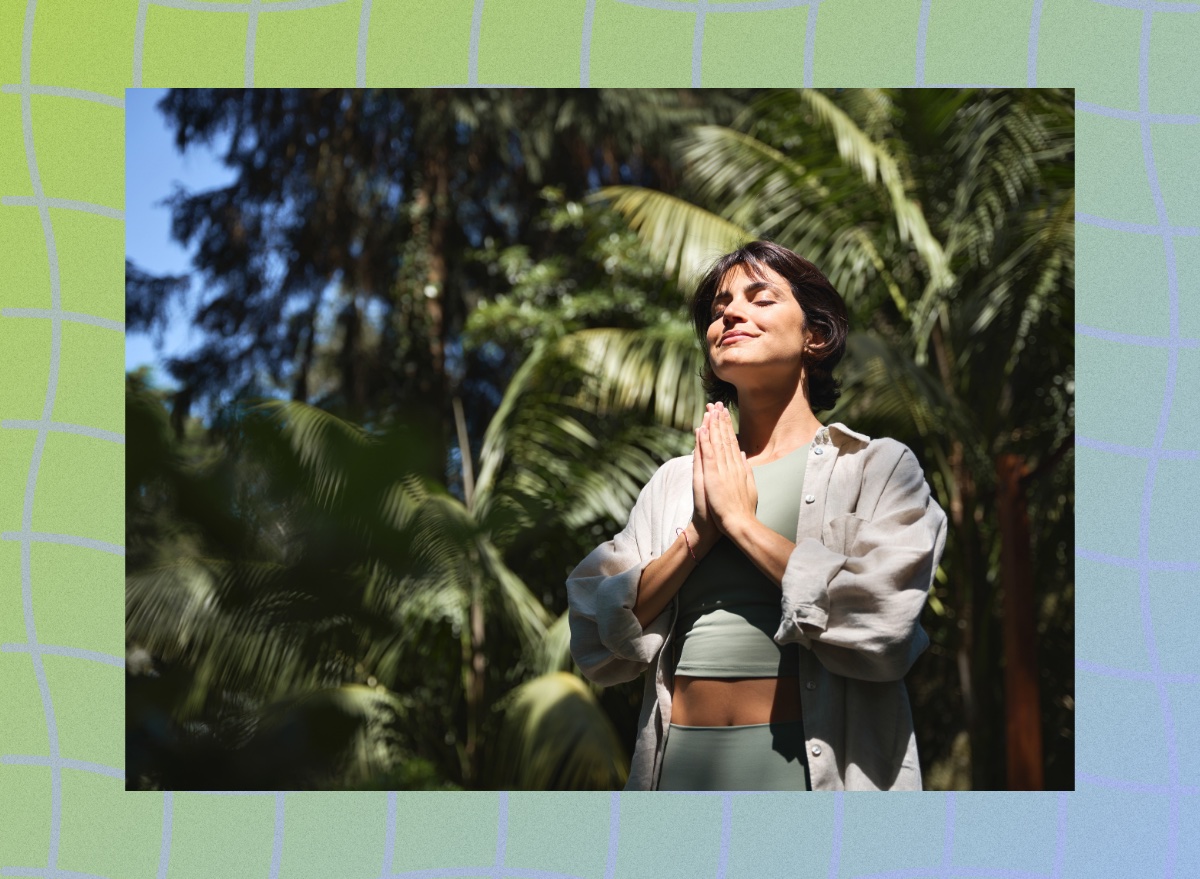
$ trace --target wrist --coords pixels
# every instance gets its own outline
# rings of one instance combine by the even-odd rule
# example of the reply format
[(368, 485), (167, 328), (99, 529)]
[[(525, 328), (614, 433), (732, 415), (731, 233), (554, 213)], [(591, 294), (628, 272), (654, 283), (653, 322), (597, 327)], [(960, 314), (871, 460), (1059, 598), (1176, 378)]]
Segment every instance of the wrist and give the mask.
[(754, 516), (739, 516), (723, 523), (722, 531), (740, 548), (744, 550), (753, 529), (760, 524)]
[(694, 521), (689, 521), (684, 530), (684, 534), (688, 542), (689, 547), (697, 562), (704, 557), (720, 539), (721, 535), (716, 529), (706, 529), (702, 532), (697, 527)]

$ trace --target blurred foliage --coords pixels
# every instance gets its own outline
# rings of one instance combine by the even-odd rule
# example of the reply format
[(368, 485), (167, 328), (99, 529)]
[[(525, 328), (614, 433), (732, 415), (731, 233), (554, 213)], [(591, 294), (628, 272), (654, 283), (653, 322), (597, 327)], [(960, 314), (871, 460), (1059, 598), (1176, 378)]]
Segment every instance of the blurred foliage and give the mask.
[[(181, 788), (340, 788), (609, 787), (622, 785), (641, 700), (640, 682), (599, 690), (575, 677), (567, 650), (565, 575), (585, 553), (620, 529), (639, 489), (662, 460), (690, 450), (690, 426), (701, 410), (700, 354), (683, 304), (696, 270), (737, 242), (766, 235), (814, 259), (846, 297), (853, 318), (838, 409), (826, 417), (912, 446), (953, 526), (924, 620), (933, 645), (908, 679), (927, 786), (1005, 787), (1003, 546), (1013, 541), (997, 511), (998, 458), (1018, 455), (1027, 514), (1046, 787), (1073, 787), (1073, 107), (1069, 92), (875, 90), (750, 92), (487, 90), (445, 92), (173, 90), (161, 106), (182, 147), (211, 144), (238, 174), (227, 188), (172, 196), (175, 237), (194, 246), (204, 296), (188, 306), (204, 343), (170, 361), (171, 391), (133, 373), (127, 380), (127, 766), (130, 786)], [(131, 329), (157, 330), (187, 283), (126, 266)]]
[(610, 790), (623, 788), (628, 777), (628, 759), (614, 729), (586, 683), (575, 675), (565, 672), (554, 672), (542, 675), (520, 685), (506, 698), (504, 707), (509, 721), (501, 733), (494, 782), (500, 789), (541, 790)]

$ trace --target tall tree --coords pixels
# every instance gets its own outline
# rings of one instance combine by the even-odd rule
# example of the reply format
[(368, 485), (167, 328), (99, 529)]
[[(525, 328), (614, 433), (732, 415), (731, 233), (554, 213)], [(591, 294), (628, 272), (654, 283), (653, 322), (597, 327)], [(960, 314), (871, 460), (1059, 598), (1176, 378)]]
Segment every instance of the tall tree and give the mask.
[(547, 767), (542, 757), (502, 777), (521, 786), (617, 783), (625, 770), (615, 739), (587, 687), (529, 679), (563, 666), (565, 617), (554, 624), (540, 598), (505, 561), (505, 550), (562, 522), (587, 522), (626, 508), (659, 461), (679, 451), (676, 433), (640, 427), (600, 441), (586, 424), (596, 407), (588, 377), (570, 365), (575, 335), (536, 345), (515, 375), (486, 431), (478, 474), (463, 502), (441, 487), (429, 445), (412, 425), (370, 432), (295, 400), (269, 402), (226, 416), (215, 449), (185, 455), (168, 433), (161, 397), (132, 376), (127, 391), (130, 441), (137, 462), (127, 475), (127, 526), (134, 549), (127, 578), (127, 640), (150, 674), (131, 683), (130, 752), (134, 783), (168, 786), (327, 786), (359, 783), (422, 761), (439, 780), (466, 787), (486, 786), (491, 775), (484, 743), (497, 741), (498, 706), (510, 705), (515, 734), (501, 747), (543, 756), (557, 727), (590, 729), (577, 743), (554, 742), (555, 763)]
[[(229, 185), (202, 192), (177, 191), (171, 198), (173, 236), (196, 249), (195, 268), (206, 290), (192, 318), (204, 337), (199, 351), (170, 361), (170, 374), (182, 387), (177, 406), (208, 402), (211, 409), (236, 396), (279, 390), (355, 420), (378, 421), (403, 408), (425, 412), (445, 445), (455, 433), (450, 405), (467, 373), (489, 374), (489, 365), (462, 361), (459, 338), (467, 313), (505, 288), (471, 254), (480, 248), (524, 244), (537, 259), (554, 253), (555, 242), (529, 235), (547, 183), (575, 198), (603, 183), (669, 184), (674, 169), (668, 145), (685, 124), (731, 117), (734, 104), (729, 95), (670, 90), (492, 90), (171, 90), (160, 106), (180, 150), (206, 145), (217, 150), (236, 176)], [(135, 331), (160, 321), (171, 298), (142, 280), (126, 289)]]

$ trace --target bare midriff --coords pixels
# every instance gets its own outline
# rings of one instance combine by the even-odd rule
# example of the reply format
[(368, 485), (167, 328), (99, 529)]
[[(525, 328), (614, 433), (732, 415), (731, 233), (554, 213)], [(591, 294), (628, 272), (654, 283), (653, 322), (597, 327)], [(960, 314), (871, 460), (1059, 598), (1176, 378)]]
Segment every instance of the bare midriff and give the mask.
[(802, 713), (797, 677), (747, 678), (703, 678), (677, 675), (674, 680), (670, 723), (691, 726), (730, 726), (802, 720)]

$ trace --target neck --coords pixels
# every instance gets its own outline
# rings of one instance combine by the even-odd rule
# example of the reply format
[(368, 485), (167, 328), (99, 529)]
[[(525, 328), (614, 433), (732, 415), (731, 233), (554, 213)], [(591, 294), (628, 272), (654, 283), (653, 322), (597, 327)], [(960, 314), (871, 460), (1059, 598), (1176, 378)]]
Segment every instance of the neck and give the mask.
[(739, 438), (741, 447), (748, 457), (772, 457), (809, 443), (823, 425), (813, 413), (801, 381), (794, 393), (745, 392), (738, 390)]

